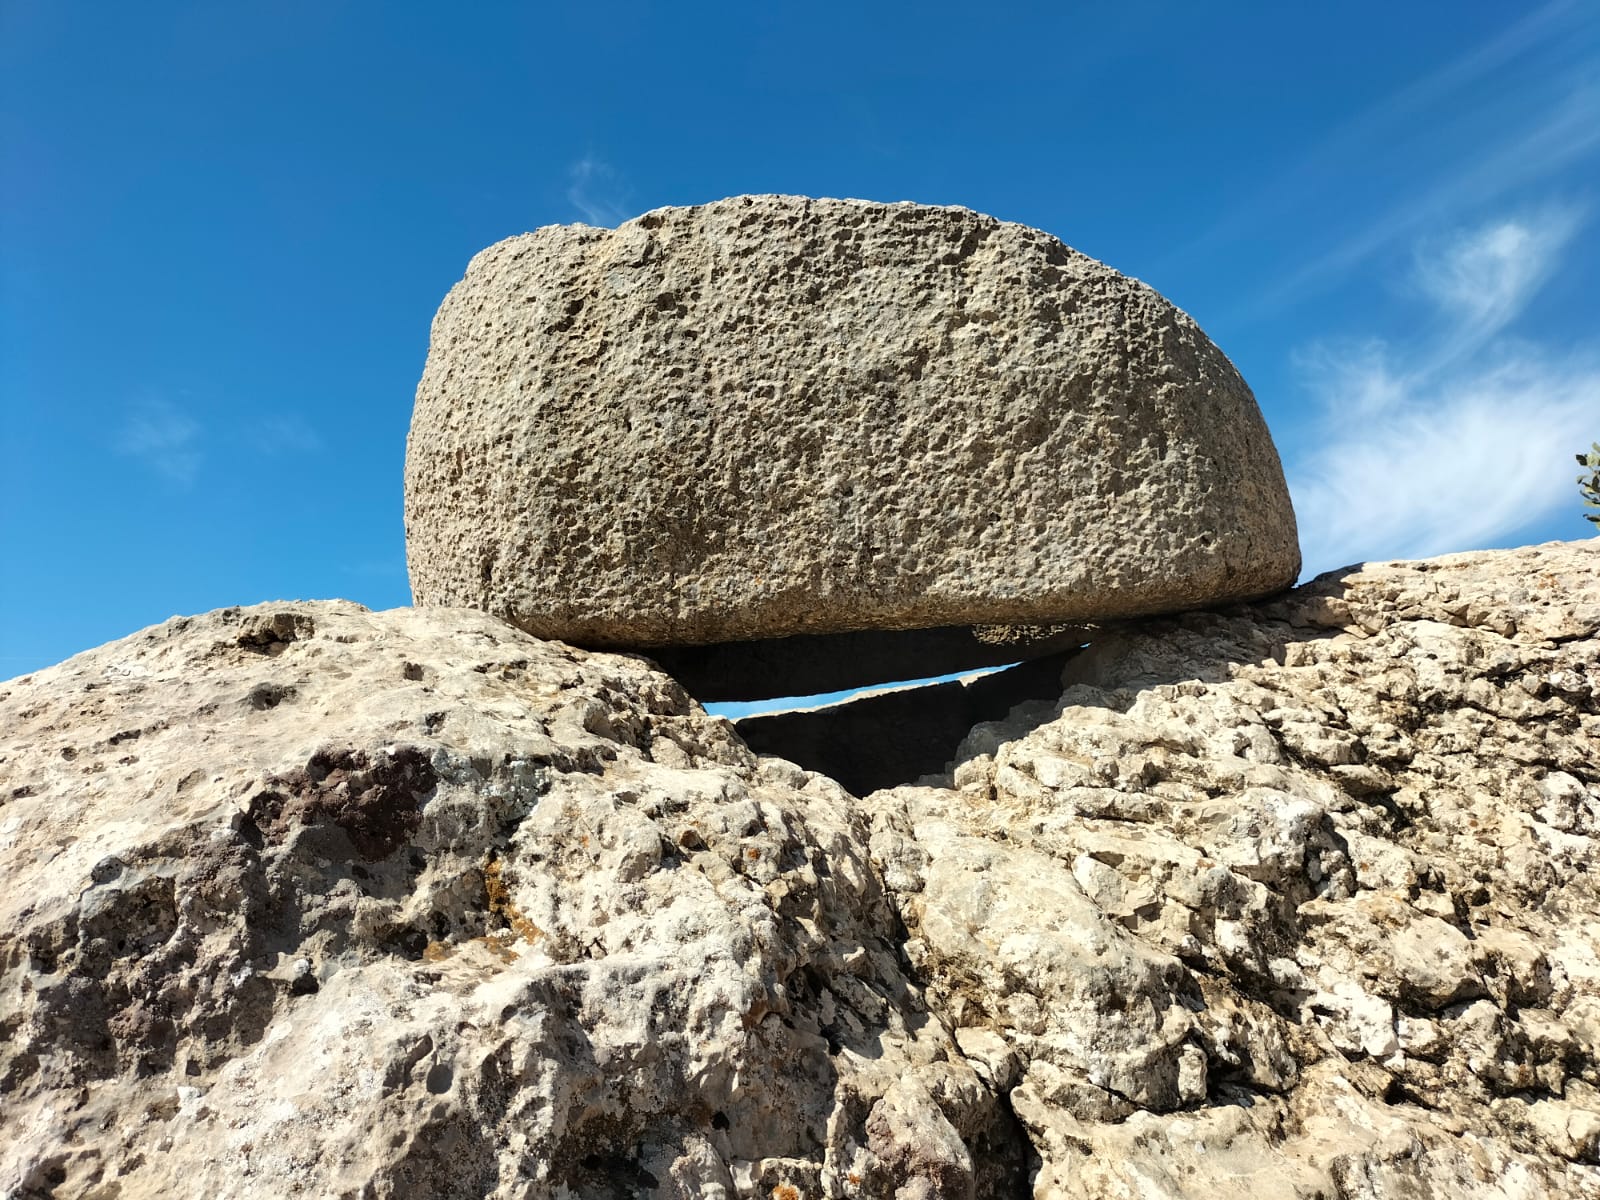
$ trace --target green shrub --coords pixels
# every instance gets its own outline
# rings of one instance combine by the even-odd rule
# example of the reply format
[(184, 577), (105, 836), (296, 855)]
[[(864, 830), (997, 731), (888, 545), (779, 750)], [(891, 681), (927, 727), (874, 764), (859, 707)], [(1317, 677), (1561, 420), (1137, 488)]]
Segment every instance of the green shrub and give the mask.
[[(1600, 510), (1600, 443), (1593, 443), (1589, 453), (1576, 455), (1578, 463), (1588, 469), (1588, 474), (1578, 476), (1578, 482), (1587, 508)], [(1600, 525), (1600, 511), (1584, 513), (1585, 518), (1596, 525)]]

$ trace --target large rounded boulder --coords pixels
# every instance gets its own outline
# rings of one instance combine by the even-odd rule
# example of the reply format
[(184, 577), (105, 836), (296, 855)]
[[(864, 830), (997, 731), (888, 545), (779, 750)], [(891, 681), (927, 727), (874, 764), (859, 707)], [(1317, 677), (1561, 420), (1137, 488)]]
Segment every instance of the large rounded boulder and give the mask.
[(537, 635), (598, 647), (653, 648), (860, 631), (1093, 620), (1175, 610), (1269, 594), (1293, 582), (1300, 566), (1294, 517), (1277, 455), (1252, 393), (1230, 362), (1189, 317), (1151, 289), (1035, 230), (960, 208), (750, 195), (696, 207), (658, 209), (614, 228), (552, 226), (496, 244), (476, 256), (437, 312), (410, 433), (405, 486), (408, 561), (416, 603), (484, 608)]

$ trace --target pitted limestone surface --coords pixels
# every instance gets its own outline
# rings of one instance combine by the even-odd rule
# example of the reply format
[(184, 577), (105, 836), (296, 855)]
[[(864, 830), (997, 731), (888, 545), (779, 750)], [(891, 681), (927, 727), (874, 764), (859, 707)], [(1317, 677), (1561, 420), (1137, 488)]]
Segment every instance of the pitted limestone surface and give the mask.
[[(751, 747), (640, 659), (546, 643), (478, 611), (368, 612), (346, 602), (276, 604), (176, 619), (0, 687), (0, 1197), (277, 1199), (288, 1195), (506, 1200), (1034, 1197), (1045, 1200), (1259, 1196), (1364, 1200), (1600, 1200), (1600, 545), (1592, 541), (1383, 564), (1325, 577), (1270, 603), (1138, 622), (1103, 632), (1065, 667), (1063, 692), (972, 728), (948, 777), (863, 795)], [(931, 726), (927, 709), (882, 722), (885, 756), (904, 724)]]
[(485, 608), (536, 634), (593, 646), (658, 647), (870, 630), (1077, 620), (1167, 611), (1270, 593), (1293, 582), (1299, 563), (1294, 520), (1276, 452), (1247, 385), (1193, 321), (1152, 290), (1034, 230), (957, 208), (763, 196), (650, 212), (615, 229), (552, 226), (482, 251), (439, 309), (411, 429), (406, 470), (407, 555), (417, 603)]

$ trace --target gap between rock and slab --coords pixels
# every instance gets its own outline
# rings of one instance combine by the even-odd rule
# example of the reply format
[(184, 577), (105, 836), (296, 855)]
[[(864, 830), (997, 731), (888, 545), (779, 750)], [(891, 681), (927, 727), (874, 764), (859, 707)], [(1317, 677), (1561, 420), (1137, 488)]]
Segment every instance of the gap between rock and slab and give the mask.
[(1088, 640), (1091, 626), (1065, 623), (1042, 625), (965, 625), (905, 630), (870, 630), (688, 646), (642, 647), (635, 651), (653, 660), (704, 704), (815, 696), (1008, 666), (1074, 649)]
[(1050, 706), (1060, 697), (1062, 669), (1082, 648), (1078, 646), (1000, 670), (949, 681), (877, 691), (819, 707), (783, 710), (752, 715), (734, 721), (739, 734), (756, 753), (780, 757), (831, 778), (858, 796), (945, 773), (974, 725), (1004, 718), (1015, 706), (1031, 701)]

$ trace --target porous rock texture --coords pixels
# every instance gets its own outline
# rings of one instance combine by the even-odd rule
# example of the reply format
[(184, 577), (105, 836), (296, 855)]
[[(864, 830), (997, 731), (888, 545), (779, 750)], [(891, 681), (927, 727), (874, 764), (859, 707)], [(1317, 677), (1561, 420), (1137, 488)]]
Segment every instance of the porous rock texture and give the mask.
[(1053, 1197), (1600, 1197), (1600, 553), (1591, 542), (1382, 565), (1325, 577), (1265, 606), (1143, 622), (1106, 635), (1067, 665), (1062, 699), (973, 730), (949, 788), (910, 787), (873, 794), (873, 850), (910, 935), (904, 948), (930, 1004), (974, 1063), (986, 1063), (1040, 1156), (1034, 1194)]
[(778, 758), (758, 758), (645, 661), (542, 642), (482, 613), (443, 609), (370, 613), (348, 603), (280, 604), (174, 620), (0, 689), (0, 1196), (558, 1196), (1523, 1197), (1600, 1196), (1600, 560), (1592, 542), (1379, 566), (1321, 579), (1273, 603), (1125, 624), (1070, 661), (1062, 696), (973, 729), (945, 786), (900, 786), (859, 798)]
[(539, 641), (484, 613), (435, 609), (372, 613), (345, 602), (276, 605), (176, 619), (0, 689), (6, 744), (0, 828), (0, 1014), (0, 1194), (8, 1197), (476, 1197), (887, 1194), (916, 1180), (1014, 1192), (1025, 1180), (1025, 1146), (1005, 1105), (923, 1007), (899, 957), (896, 920), (867, 855), (867, 819), (841, 787), (777, 759), (760, 761), (668, 678), (638, 661)]
[(958, 208), (748, 195), (697, 207), (656, 209), (613, 230), (563, 225), (508, 239), (478, 254), (438, 310), (411, 426), (405, 479), (408, 562), (417, 604), (481, 607), (539, 635), (605, 648), (691, 645), (841, 632), (1060, 621), (1159, 612), (1268, 594), (1293, 582), (1300, 563), (1293, 516), (1277, 455), (1248, 386), (1193, 321), (1153, 291), (1038, 231)]

